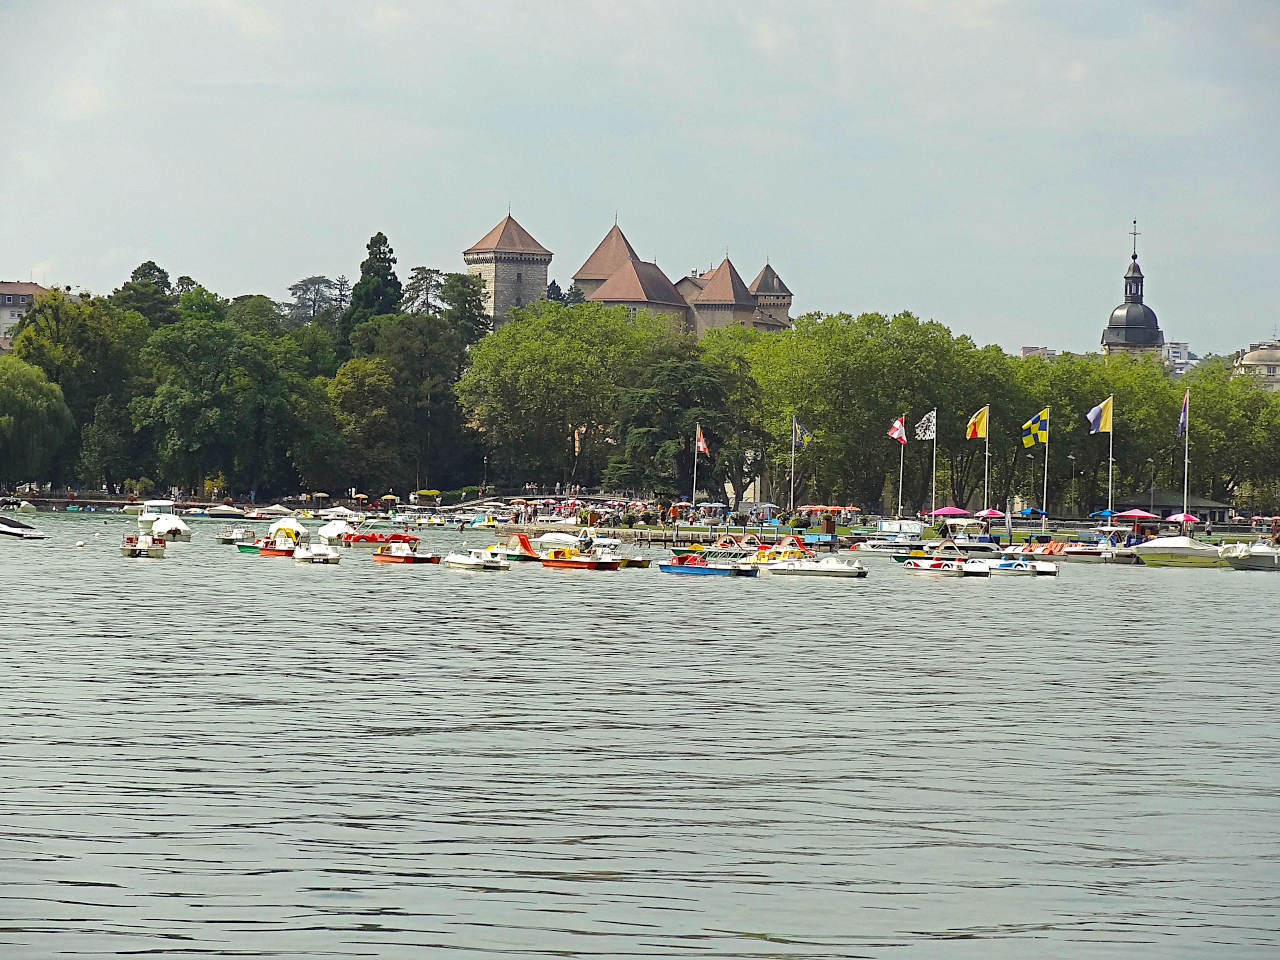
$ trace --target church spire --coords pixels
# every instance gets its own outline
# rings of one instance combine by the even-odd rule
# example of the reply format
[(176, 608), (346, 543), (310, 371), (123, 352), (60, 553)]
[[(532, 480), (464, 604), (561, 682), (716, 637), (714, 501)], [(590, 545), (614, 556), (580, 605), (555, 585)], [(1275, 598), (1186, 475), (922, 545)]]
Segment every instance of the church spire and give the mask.
[(1138, 257), (1136, 250), (1136, 241), (1140, 233), (1136, 228), (1136, 218), (1133, 222), (1133, 229), (1129, 232), (1133, 238), (1133, 251), (1131, 257), (1131, 263), (1125, 275), (1125, 303), (1143, 304), (1143, 275), (1137, 263)]

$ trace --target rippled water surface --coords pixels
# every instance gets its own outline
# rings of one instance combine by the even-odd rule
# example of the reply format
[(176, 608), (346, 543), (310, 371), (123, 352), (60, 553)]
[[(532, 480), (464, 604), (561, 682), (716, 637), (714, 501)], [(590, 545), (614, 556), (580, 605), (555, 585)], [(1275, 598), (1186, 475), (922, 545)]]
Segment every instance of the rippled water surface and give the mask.
[[(0, 957), (194, 956), (297, 957), (1262, 957), (1280, 952), (1280, 685), (1272, 607), (1280, 578), (1266, 574), (1070, 565), (1057, 580), (917, 580), (877, 558), (866, 581), (680, 578), (645, 569), (595, 575), (523, 565), (503, 575), (376, 565), (357, 552), (335, 569), (240, 555), (211, 541), (219, 523), (196, 522), (196, 539), (154, 562), (120, 559), (117, 543), (131, 520), (38, 515), (53, 540), (0, 545)], [(438, 548), (456, 545), (459, 533), (427, 533)]]

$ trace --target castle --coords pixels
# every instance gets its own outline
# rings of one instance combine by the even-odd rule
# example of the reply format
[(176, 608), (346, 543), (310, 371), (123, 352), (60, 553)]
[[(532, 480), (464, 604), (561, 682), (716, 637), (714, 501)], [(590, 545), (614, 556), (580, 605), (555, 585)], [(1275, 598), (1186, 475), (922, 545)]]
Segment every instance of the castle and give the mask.
[[(588, 301), (672, 315), (699, 337), (711, 328), (739, 324), (766, 330), (788, 329), (793, 294), (768, 262), (749, 286), (726, 256), (719, 266), (705, 272), (694, 270), (673, 283), (655, 263), (642, 261), (616, 223), (572, 278)], [(551, 254), (508, 214), (486, 236), (462, 253), (468, 273), (481, 276), (486, 282), (486, 308), (497, 324), (504, 322), (511, 310), (545, 296)]]

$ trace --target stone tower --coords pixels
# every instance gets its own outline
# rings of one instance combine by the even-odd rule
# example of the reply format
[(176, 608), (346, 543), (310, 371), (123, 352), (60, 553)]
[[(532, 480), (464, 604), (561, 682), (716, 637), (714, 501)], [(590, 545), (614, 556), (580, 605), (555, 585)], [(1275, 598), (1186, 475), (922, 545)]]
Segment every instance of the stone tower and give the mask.
[(758, 310), (762, 322), (785, 326), (790, 324), (790, 312), (793, 296), (791, 292), (770, 264), (766, 263), (749, 287), (749, 291), (756, 297)]
[(1138, 355), (1149, 353), (1161, 353), (1164, 343), (1164, 336), (1159, 327), (1155, 312), (1143, 302), (1144, 275), (1138, 265), (1136, 249), (1136, 221), (1134, 221), (1134, 246), (1130, 265), (1125, 275), (1125, 301), (1114, 309), (1102, 334), (1101, 349), (1104, 354), (1123, 353)]
[(468, 274), (481, 276), (486, 284), (486, 308), (496, 327), (505, 322), (511, 309), (534, 302), (545, 296), (548, 284), (548, 267), (553, 255), (540, 244), (508, 214), (477, 243), (462, 253)]

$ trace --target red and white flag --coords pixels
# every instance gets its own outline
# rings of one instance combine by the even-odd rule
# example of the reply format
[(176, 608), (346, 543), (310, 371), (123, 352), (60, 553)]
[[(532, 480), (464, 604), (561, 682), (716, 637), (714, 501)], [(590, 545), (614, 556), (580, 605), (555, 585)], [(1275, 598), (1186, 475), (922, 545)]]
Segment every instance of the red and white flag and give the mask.
[(696, 452), (709, 455), (709, 448), (700, 426), (698, 423), (696, 431)]
[(904, 420), (905, 420), (905, 415), (895, 420), (888, 432), (889, 437), (896, 440), (902, 445), (906, 445), (907, 439)]

